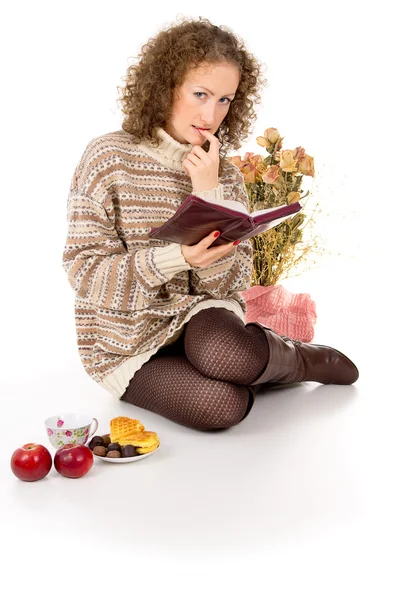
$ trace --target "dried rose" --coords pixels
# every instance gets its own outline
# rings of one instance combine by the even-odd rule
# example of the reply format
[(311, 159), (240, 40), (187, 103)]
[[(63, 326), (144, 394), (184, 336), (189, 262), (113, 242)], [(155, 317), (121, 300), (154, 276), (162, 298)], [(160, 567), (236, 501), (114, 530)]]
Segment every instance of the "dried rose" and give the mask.
[(299, 146), (294, 150), (294, 158), (296, 161), (300, 161), (304, 159), (305, 155), (305, 150), (303, 147)]
[(303, 160), (300, 161), (298, 165), (298, 169), (302, 174), (307, 175), (314, 177), (315, 173), (314, 168), (314, 160), (313, 156), (305, 155), (303, 159)]
[(264, 136), (260, 136), (256, 138), (257, 143), (261, 146), (266, 148), (269, 151), (274, 149), (279, 150), (282, 146), (282, 140), (278, 131), (276, 128), (267, 128), (264, 132)]
[(278, 180), (280, 173), (280, 167), (277, 165), (271, 165), (262, 176), (262, 180), (266, 183), (273, 184)]
[(241, 167), (241, 171), (243, 175), (245, 183), (255, 183), (256, 175), (256, 171), (255, 167), (251, 164), (250, 163), (246, 163), (245, 165)]
[(286, 172), (296, 172), (297, 170), (297, 166), (296, 162), (294, 158), (294, 151), (290, 150), (282, 150), (281, 154), (280, 165), (281, 169)]
[(240, 157), (241, 156), (232, 156), (234, 157), (229, 157), (229, 161), (239, 168), (241, 167), (242, 161)]

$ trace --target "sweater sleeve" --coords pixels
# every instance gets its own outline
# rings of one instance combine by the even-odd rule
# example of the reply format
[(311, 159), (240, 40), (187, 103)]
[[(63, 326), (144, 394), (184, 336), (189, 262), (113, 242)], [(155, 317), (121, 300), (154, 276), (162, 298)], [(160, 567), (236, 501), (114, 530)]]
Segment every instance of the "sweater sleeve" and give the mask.
[[(227, 297), (234, 292), (247, 290), (250, 286), (252, 266), (252, 244), (250, 239), (244, 241), (239, 244), (227, 255), (217, 260), (207, 267), (203, 268), (197, 268), (193, 267), (190, 276), (190, 286), (193, 293), (198, 294), (205, 294), (215, 298), (223, 299)], [(243, 203), (248, 209), (248, 197), (243, 177), (239, 169), (235, 168), (235, 180), (233, 185), (230, 199)]]
[(223, 200), (224, 196), (224, 189), (223, 184), (220, 184), (215, 188), (208, 190), (196, 192), (191, 192), (195, 195), (203, 199), (212, 202), (210, 201), (217, 200)]
[(68, 200), (68, 229), (67, 238), (63, 253), (63, 267), (73, 290), (80, 298), (101, 308), (124, 311), (132, 311), (147, 308), (156, 297), (162, 285), (171, 279), (176, 273), (189, 270), (191, 266), (185, 260), (179, 244), (170, 244), (166, 246), (145, 248), (130, 252), (116, 231), (112, 214), (100, 203), (74, 189), (70, 193)]

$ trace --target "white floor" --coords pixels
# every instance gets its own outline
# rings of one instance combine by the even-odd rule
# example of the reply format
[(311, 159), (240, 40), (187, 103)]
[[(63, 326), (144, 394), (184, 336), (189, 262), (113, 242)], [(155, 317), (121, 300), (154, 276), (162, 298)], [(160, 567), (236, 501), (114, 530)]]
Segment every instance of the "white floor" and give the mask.
[[(374, 314), (365, 279), (356, 264), (345, 264), (285, 282), (292, 291), (310, 292), (317, 305), (318, 317), (315, 341), (339, 348), (357, 363), (361, 377), (354, 386), (326, 386), (308, 383), (260, 394), (249, 417), (240, 425), (222, 432), (201, 434), (129, 405), (113, 403), (107, 393), (86, 376), (69, 339), (62, 364), (46, 369), (34, 352), (29, 363), (28, 376), (16, 378), (17, 367), (2, 373), (1, 387), (5, 414), (2, 430), (1, 536), (4, 555), (2, 584), (13, 590), (12, 598), (126, 598), (159, 597), (220, 599), (254, 597), (289, 600), (299, 594), (311, 599), (398, 598), (398, 585), (395, 573), (397, 564), (397, 395), (393, 378), (396, 368), (395, 341), (387, 328), (387, 313)], [(148, 429), (159, 432), (161, 449), (149, 459), (121, 466), (97, 461), (88, 475), (78, 480), (64, 479), (53, 469), (43, 481), (27, 484), (15, 479), (9, 467), (10, 454), (18, 445), (33, 441), (49, 446), (43, 424), (44, 418), (61, 410), (87, 411), (98, 418), (103, 432), (112, 417), (123, 414), (140, 419)]]

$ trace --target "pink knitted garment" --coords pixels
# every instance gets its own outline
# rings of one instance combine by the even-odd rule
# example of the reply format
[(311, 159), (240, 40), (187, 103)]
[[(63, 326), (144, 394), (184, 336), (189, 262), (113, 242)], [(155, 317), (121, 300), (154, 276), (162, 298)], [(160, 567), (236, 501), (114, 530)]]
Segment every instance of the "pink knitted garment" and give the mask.
[(260, 286), (254, 286), (243, 292), (241, 292), (247, 303), (246, 323), (256, 321), (274, 330), (278, 335), (282, 335), (305, 342), (310, 342), (314, 337), (314, 327), (317, 317), (315, 304), (308, 293), (301, 293), (295, 294), (287, 290), (281, 285), (277, 285), (268, 287)]

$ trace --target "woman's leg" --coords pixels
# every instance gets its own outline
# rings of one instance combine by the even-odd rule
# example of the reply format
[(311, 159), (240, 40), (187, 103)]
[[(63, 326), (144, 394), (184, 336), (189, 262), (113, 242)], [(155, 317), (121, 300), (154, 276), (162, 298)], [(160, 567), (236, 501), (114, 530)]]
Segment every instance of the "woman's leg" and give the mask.
[(327, 384), (337, 384), (348, 385), (353, 383), (358, 379), (359, 373), (354, 363), (345, 355), (332, 347), (305, 343), (280, 336), (268, 328), (258, 323), (249, 323), (245, 325), (235, 314), (225, 308), (210, 308), (201, 311), (192, 317), (186, 326), (185, 337), (185, 354), (196, 369), (205, 376), (239, 384), (249, 385), (258, 392), (259, 384), (292, 383), (311, 381)]
[(230, 310), (223, 308), (209, 308), (201, 311), (192, 317), (185, 327), (184, 343), (186, 356), (192, 364), (199, 372), (208, 377), (239, 384), (249, 385), (261, 374), (268, 362), (269, 352), (266, 338), (262, 330), (255, 325), (245, 323)]
[(171, 350), (165, 346), (136, 372), (121, 400), (129, 402), (134, 405), (161, 415), (180, 424), (200, 430), (224, 429), (235, 425), (248, 415), (252, 407), (254, 399), (253, 393), (248, 387), (206, 377), (197, 371), (184, 355), (171, 355)]

